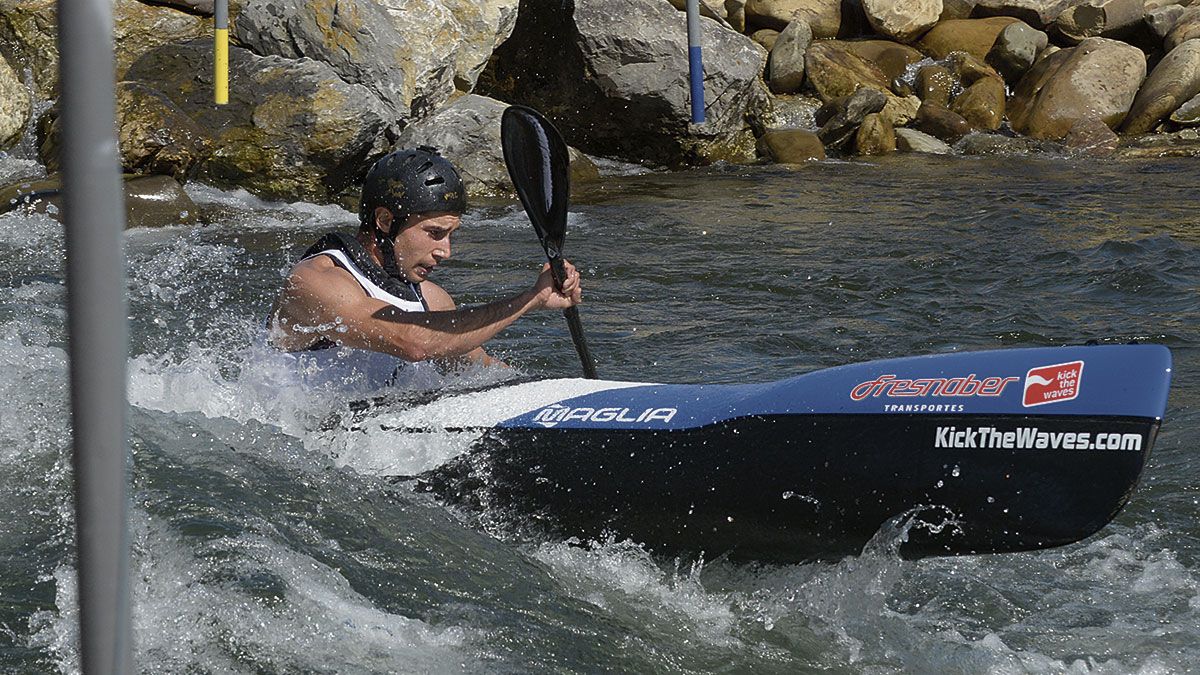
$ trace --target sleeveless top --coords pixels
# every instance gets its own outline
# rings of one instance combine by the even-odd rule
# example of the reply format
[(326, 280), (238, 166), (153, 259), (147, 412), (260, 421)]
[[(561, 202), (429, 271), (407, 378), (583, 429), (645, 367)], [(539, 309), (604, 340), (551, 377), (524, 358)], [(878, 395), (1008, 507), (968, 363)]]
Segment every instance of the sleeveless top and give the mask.
[[(328, 387), (365, 393), (389, 387), (420, 384), (438, 372), (432, 364), (410, 362), (390, 354), (340, 346), (323, 337), (304, 351), (289, 353), (294, 360), (302, 381), (307, 386)], [(304, 253), (301, 261), (324, 255), (352, 275), (368, 296), (378, 299), (406, 312), (429, 311), (419, 285), (390, 276), (373, 260), (359, 241), (352, 236), (339, 232), (329, 232)]]

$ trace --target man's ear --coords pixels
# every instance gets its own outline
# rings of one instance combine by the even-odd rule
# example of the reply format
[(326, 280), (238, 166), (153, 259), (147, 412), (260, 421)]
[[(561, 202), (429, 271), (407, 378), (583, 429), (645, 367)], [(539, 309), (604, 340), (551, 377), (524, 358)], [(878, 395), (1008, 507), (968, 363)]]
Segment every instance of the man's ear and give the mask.
[(393, 217), (391, 213), (385, 206), (376, 207), (374, 216), (376, 225), (384, 234), (390, 237), (393, 234), (392, 229)]

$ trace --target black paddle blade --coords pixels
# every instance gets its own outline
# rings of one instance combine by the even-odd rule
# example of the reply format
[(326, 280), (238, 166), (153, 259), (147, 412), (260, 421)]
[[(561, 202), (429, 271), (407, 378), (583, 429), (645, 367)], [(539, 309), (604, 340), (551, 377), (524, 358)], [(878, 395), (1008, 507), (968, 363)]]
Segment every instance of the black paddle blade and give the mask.
[(501, 124), (501, 142), (506, 166), (517, 193), (550, 259), (560, 258), (565, 236), (569, 196), (569, 158), (566, 144), (555, 127), (538, 112), (523, 106), (510, 106), (503, 113)]

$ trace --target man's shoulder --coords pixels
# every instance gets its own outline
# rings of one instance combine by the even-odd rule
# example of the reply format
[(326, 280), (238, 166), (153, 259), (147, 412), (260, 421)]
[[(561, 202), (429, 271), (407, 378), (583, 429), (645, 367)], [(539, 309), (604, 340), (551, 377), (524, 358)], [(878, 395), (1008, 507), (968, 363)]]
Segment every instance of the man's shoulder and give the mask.
[(430, 310), (450, 310), (455, 309), (455, 304), (448, 292), (432, 281), (425, 281), (421, 283), (421, 291), (427, 305)]

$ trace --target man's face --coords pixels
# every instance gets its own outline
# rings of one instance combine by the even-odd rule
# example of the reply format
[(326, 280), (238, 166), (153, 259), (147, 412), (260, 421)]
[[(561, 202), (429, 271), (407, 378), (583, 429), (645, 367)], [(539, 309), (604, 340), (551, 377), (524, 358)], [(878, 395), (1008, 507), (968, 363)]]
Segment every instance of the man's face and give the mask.
[(451, 236), (458, 228), (461, 222), (459, 214), (448, 212), (435, 212), (410, 215), (407, 222), (394, 241), (396, 264), (405, 279), (413, 283), (419, 283), (427, 279), (437, 265), (451, 256)]

